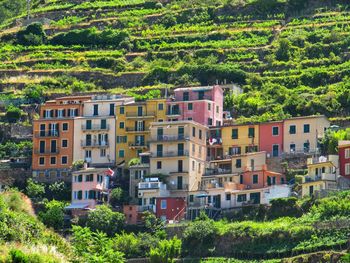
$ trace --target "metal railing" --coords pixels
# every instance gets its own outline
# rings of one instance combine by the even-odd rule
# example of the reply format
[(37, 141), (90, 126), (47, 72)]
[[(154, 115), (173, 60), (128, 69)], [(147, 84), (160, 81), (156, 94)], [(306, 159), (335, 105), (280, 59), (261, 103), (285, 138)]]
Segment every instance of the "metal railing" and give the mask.
[(189, 136), (187, 135), (182, 134), (180, 135), (161, 135), (153, 136), (150, 141), (152, 142), (165, 141), (174, 141), (189, 140)]
[(59, 154), (59, 149), (49, 150), (51, 149), (39, 150), (41, 149), (36, 149), (35, 148), (34, 153), (40, 155), (45, 155), (43, 154), (48, 155), (46, 154), (54, 155)]
[(105, 125), (95, 124), (91, 124), (93, 125), (82, 125), (82, 130), (85, 131), (96, 131), (105, 130), (105, 131), (109, 130), (110, 127), (109, 124)]
[(176, 151), (160, 152), (156, 152), (156, 156), (154, 157), (172, 157), (185, 156), (189, 156), (189, 152), (184, 150), (180, 151)]
[(129, 132), (147, 132), (150, 130), (146, 130), (145, 127), (141, 128), (130, 127), (126, 127), (126, 131)]
[(162, 188), (162, 182), (141, 182), (138, 184), (138, 188), (139, 190), (156, 189), (166, 189), (166, 188), (165, 184)]
[(169, 110), (167, 111), (167, 115), (171, 115), (169, 116), (174, 115), (181, 115), (181, 111), (178, 109), (174, 110)]
[(149, 147), (149, 144), (145, 142), (131, 142), (130, 144), (129, 142), (129, 147)]
[(109, 141), (96, 141), (82, 140), (81, 142), (81, 146), (84, 147), (108, 147), (109, 145)]
[(167, 187), (168, 190), (174, 190), (172, 191), (176, 190), (180, 190), (179, 191), (183, 190), (187, 190), (189, 189), (189, 185), (187, 184), (183, 184), (179, 186), (175, 184), (175, 185), (168, 184)]
[(35, 133), (35, 137), (39, 138), (42, 137), (59, 137), (59, 131), (57, 130), (50, 130), (48, 131), (36, 131)]
[(126, 117), (155, 117), (155, 112), (151, 111), (146, 111), (148, 112), (143, 112), (140, 114), (137, 112), (128, 112), (126, 113)]
[(212, 168), (214, 169), (208, 168), (205, 171), (204, 176), (222, 175), (225, 174), (232, 174), (232, 170), (230, 169)]

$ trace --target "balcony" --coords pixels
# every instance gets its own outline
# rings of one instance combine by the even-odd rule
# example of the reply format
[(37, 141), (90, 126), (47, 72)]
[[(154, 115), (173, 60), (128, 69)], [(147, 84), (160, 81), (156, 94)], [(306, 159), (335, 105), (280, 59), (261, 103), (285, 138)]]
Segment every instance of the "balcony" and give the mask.
[(130, 143), (129, 144), (129, 148), (133, 148), (134, 149), (138, 148), (140, 149), (144, 149), (149, 147), (149, 144), (144, 142), (132, 142)]
[(337, 177), (335, 173), (322, 173), (322, 174), (310, 176), (305, 176), (304, 179), (305, 182), (312, 182), (325, 180), (330, 181), (336, 181)]
[(59, 131), (57, 130), (52, 130), (50, 131), (39, 131), (35, 132), (35, 137), (37, 138), (52, 137), (59, 137)]
[(243, 167), (244, 172), (257, 171), (267, 170), (267, 165), (265, 164), (263, 165), (247, 166)]
[(155, 189), (166, 189), (166, 185), (161, 182), (142, 182), (138, 184), (138, 190), (142, 190)]
[(149, 112), (143, 112), (140, 114), (137, 112), (127, 112), (126, 115), (127, 118), (154, 118), (156, 116), (155, 112), (151, 112), (151, 111)]
[(167, 113), (168, 116), (177, 116), (181, 115), (181, 111), (178, 109), (174, 109), (172, 110), (168, 110)]
[(222, 138), (220, 137), (209, 137), (211, 138), (207, 139), (207, 145), (213, 147), (221, 146), (222, 144)]
[(205, 172), (204, 176), (214, 176), (219, 175), (232, 174), (232, 170), (231, 169), (215, 168), (207, 168)]
[(179, 185), (174, 185), (168, 184), (167, 186), (168, 190), (175, 191), (181, 191), (185, 190), (187, 191), (189, 190), (189, 186), (188, 184), (184, 184), (177, 186)]
[(35, 154), (40, 155), (55, 155), (59, 154), (59, 150), (57, 149), (52, 150), (48, 149), (43, 150), (35, 149), (34, 152)]
[(126, 132), (131, 133), (146, 133), (147, 131), (147, 133), (150, 131), (148, 130), (143, 127), (143, 128), (127, 127), (126, 128)]
[(150, 141), (151, 142), (158, 142), (163, 141), (161, 142), (168, 141), (181, 141), (188, 140), (191, 138), (187, 135), (186, 135), (180, 134), (182, 135), (163, 135), (153, 136)]
[(82, 125), (82, 130), (85, 131), (108, 131), (110, 128), (108, 124), (106, 125), (95, 124), (91, 125)]
[(109, 147), (109, 141), (96, 141), (82, 140), (81, 142), (81, 146), (85, 148), (85, 147), (88, 148), (88, 147), (93, 148), (98, 148)]
[(157, 152), (155, 156), (152, 156), (156, 158), (170, 157), (174, 157), (189, 156), (189, 152), (187, 151), (181, 150), (183, 151), (175, 151), (161, 152)]

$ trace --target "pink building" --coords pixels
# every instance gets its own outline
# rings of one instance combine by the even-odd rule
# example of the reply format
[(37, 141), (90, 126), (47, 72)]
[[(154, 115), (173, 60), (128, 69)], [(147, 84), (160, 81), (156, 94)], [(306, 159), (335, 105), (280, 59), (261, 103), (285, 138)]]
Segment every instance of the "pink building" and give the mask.
[(266, 151), (266, 153), (272, 157), (278, 157), (283, 151), (283, 121), (277, 121), (275, 122), (261, 123), (259, 126), (259, 150), (262, 151)]
[(82, 170), (73, 172), (72, 177), (72, 201), (70, 206), (65, 208), (69, 210), (78, 209), (93, 209), (99, 204), (108, 201), (110, 176), (107, 172), (107, 168), (86, 168), (86, 167)]
[(350, 178), (350, 141), (339, 141), (338, 145), (339, 163), (339, 173), (340, 175), (345, 177)]
[(209, 126), (218, 126), (222, 125), (223, 121), (223, 103), (224, 97), (222, 88), (219, 86), (210, 86), (206, 87), (197, 87), (181, 88), (175, 89), (175, 96), (173, 100), (167, 102), (167, 115), (169, 121), (186, 120), (192, 120), (201, 124)]

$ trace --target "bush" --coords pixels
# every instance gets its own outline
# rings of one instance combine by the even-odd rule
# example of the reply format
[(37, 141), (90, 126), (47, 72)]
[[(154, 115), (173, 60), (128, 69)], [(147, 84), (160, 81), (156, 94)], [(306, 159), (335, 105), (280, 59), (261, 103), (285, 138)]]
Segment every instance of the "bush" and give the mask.
[(168, 240), (163, 240), (159, 242), (156, 248), (151, 248), (150, 253), (150, 262), (153, 263), (171, 263), (175, 262), (175, 259), (179, 257), (181, 254), (181, 247), (182, 243), (181, 240), (176, 237), (172, 238), (174, 239)]
[(28, 84), (23, 91), (25, 98), (31, 100), (36, 103), (41, 103), (43, 99), (45, 90), (45, 87), (41, 85), (37, 84)]
[(31, 178), (27, 180), (27, 183), (26, 192), (29, 197), (35, 199), (40, 200), (45, 193), (45, 188), (43, 184), (37, 183), (32, 180)]
[(280, 198), (272, 199), (270, 202), (271, 206), (269, 210), (268, 211), (268, 218), (273, 219), (281, 217), (298, 217), (302, 215), (302, 213), (300, 209), (297, 204), (298, 199), (295, 197), (291, 197), (287, 198)]
[(59, 230), (63, 228), (64, 222), (64, 211), (65, 203), (59, 201), (53, 200), (51, 201), (46, 203), (45, 206), (45, 211), (39, 213), (39, 217), (40, 219), (46, 226), (54, 228), (55, 230)]
[(42, 45), (46, 40), (46, 35), (43, 29), (42, 24), (38, 23), (34, 23), (29, 25), (24, 29), (17, 32), (17, 42), (22, 45), (28, 46), (32, 45), (36, 46), (37, 45)]
[(5, 116), (8, 122), (11, 123), (15, 123), (20, 119), (22, 112), (20, 109), (12, 104), (11, 104), (7, 107)]

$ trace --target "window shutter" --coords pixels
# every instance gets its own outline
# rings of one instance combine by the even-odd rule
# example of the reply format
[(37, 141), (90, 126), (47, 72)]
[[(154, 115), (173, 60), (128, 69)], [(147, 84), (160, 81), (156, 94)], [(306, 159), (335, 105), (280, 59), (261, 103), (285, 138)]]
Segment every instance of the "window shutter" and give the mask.
[(66, 115), (66, 110), (64, 108), (62, 112), (63, 117), (67, 116)]
[(75, 116), (78, 116), (78, 109), (73, 110), (75, 111)]

